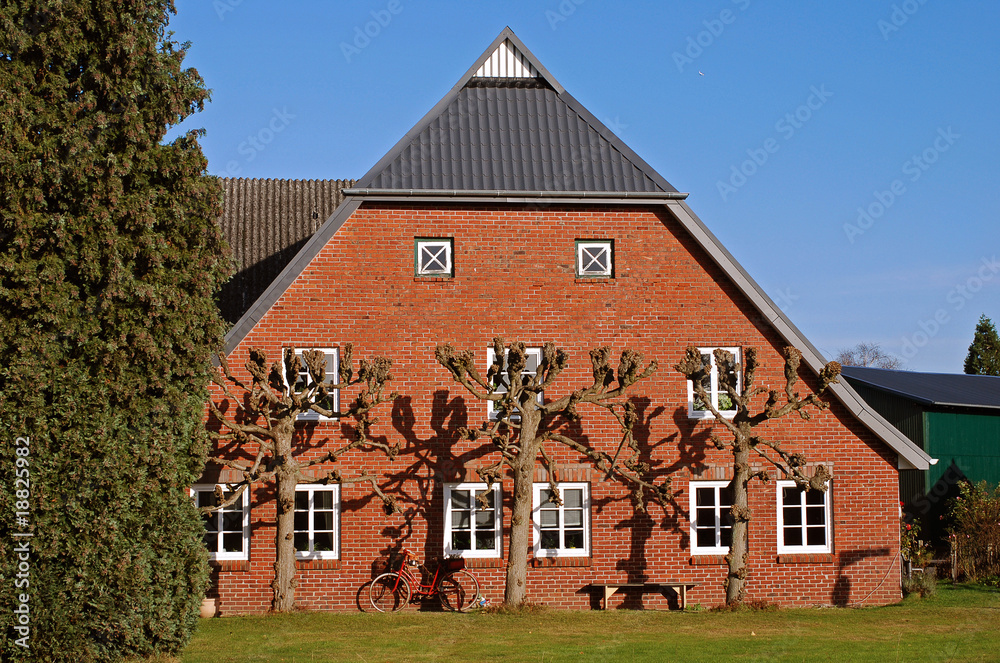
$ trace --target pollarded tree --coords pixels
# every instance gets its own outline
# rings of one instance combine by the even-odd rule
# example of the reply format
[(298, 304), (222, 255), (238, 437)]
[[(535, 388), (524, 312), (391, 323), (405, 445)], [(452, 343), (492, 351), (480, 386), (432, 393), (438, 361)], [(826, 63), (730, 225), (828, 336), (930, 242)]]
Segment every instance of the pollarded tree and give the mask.
[[(650, 465), (641, 460), (639, 446), (632, 433), (638, 418), (634, 404), (623, 399), (629, 387), (651, 375), (658, 368), (655, 360), (643, 367), (641, 354), (628, 350), (623, 351), (616, 372), (609, 364), (611, 351), (607, 346), (590, 351), (593, 383), (546, 403), (542, 393), (551, 387), (568, 363), (566, 353), (549, 342), (543, 346), (539, 363), (534, 373), (526, 372), (527, 355), (524, 343), (513, 342), (506, 346), (501, 338), (493, 338), (494, 359), (485, 377), (477, 370), (473, 351), (456, 352), (450, 344), (436, 347), (436, 358), (469, 393), (478, 399), (491, 402), (497, 416), (477, 429), (461, 429), (461, 435), (468, 440), (482, 439), (499, 454), (495, 463), (476, 471), (489, 486), (503, 479), (505, 465), (511, 470), (513, 477), (512, 514), (504, 600), (507, 605), (520, 605), (526, 601), (527, 559), (531, 531), (534, 469), (539, 456), (552, 470), (552, 461), (546, 445), (567, 447), (591, 460), (600, 471), (633, 486), (632, 499), (637, 509), (644, 509), (647, 496), (664, 506), (672, 498), (669, 477), (657, 484), (649, 478)], [(578, 408), (583, 403), (607, 410), (621, 427), (622, 436), (615, 451), (600, 450), (568, 434), (564, 425), (581, 420)], [(551, 499), (561, 505), (561, 499), (553, 473), (549, 471)]]
[(1000, 337), (992, 321), (983, 314), (980, 318), (975, 330), (974, 338), (969, 347), (964, 366), (965, 374), (1000, 376)]
[[(245, 367), (251, 378), (249, 386), (233, 375), (224, 356), (220, 353), (220, 369), (212, 379), (225, 395), (219, 403), (209, 400), (209, 407), (215, 421), (210, 423), (211, 433), (225, 452), (209, 457), (210, 463), (238, 470), (242, 480), (228, 484), (228, 495), (217, 489), (215, 504), (201, 507), (206, 515), (235, 503), (252, 485), (274, 481), (277, 511), (275, 540), (276, 558), (272, 610), (287, 613), (295, 608), (295, 574), (294, 517), (296, 486), (305, 483), (368, 483), (382, 502), (387, 513), (399, 512), (394, 499), (381, 490), (376, 476), (366, 471), (357, 476), (345, 477), (337, 469), (329, 469), (320, 477), (309, 476), (304, 471), (326, 463), (333, 463), (350, 450), (381, 451), (392, 461), (400, 448), (373, 437), (370, 430), (378, 421), (373, 412), (383, 402), (396, 400), (396, 392), (385, 394), (386, 384), (392, 380), (390, 359), (379, 357), (361, 361), (356, 375), (353, 369), (353, 346), (346, 343), (337, 376), (326, 373), (326, 357), (322, 351), (306, 350), (299, 356), (290, 347), (284, 351), (284, 360), (268, 365), (265, 352), (251, 347)], [(351, 429), (351, 439), (342, 445), (307, 461), (298, 461), (293, 444), (297, 417), (309, 412), (338, 420)], [(338, 405), (345, 399), (333, 398), (334, 392), (358, 387), (358, 392), (345, 408)]]
[[(212, 299), (231, 269), (216, 222), (221, 212), (221, 186), (205, 172), (207, 164), (194, 131), (166, 141), (166, 130), (202, 108), (209, 95), (197, 71), (183, 66), (186, 48), (172, 41), (166, 29), (174, 3), (154, 0), (6, 0), (0, 4), (0, 413), (6, 450), (18, 435), (30, 440), (28, 528), (35, 529), (30, 542), (30, 651), (16, 644), (9, 609), (0, 614), (1, 660), (107, 660), (179, 651), (191, 637), (209, 574), (198, 517), (186, 489), (201, 474), (206, 439), (202, 422), (213, 353), (226, 331)], [(0, 509), (9, 520), (13, 513), (13, 453), (0, 460)], [(14, 555), (2, 554), (0, 577), (13, 578)], [(0, 585), (0, 603), (10, 607), (14, 582)]]
[[(819, 373), (819, 390), (803, 398), (795, 390), (802, 353), (793, 347), (785, 348), (784, 391), (771, 390), (754, 385), (758, 366), (756, 350), (749, 347), (745, 353), (745, 363), (741, 366), (730, 351), (714, 349), (719, 389), (729, 396), (737, 413), (730, 418), (720, 413), (704, 386), (710, 379), (711, 363), (706, 362), (698, 348), (688, 347), (683, 360), (674, 367), (691, 381), (695, 397), (713, 414), (715, 422), (723, 426), (733, 439), (727, 442), (713, 432), (710, 439), (718, 450), (731, 450), (734, 462), (734, 476), (730, 484), (732, 495), (732, 532), (730, 548), (726, 558), (728, 569), (725, 585), (727, 605), (734, 605), (744, 601), (746, 587), (749, 525), (752, 516), (748, 501), (748, 486), (755, 478), (766, 483), (771, 478), (766, 471), (754, 471), (751, 466), (752, 457), (757, 456), (774, 465), (780, 473), (802, 488), (825, 491), (831, 474), (824, 465), (817, 466), (813, 475), (809, 477), (803, 470), (808, 460), (801, 454), (788, 452), (779, 442), (762, 437), (757, 428), (771, 420), (795, 413), (805, 420), (810, 419), (808, 405), (825, 411), (829, 405), (819, 398), (830, 384), (836, 382), (841, 368), (837, 362), (829, 362)], [(765, 392), (768, 396), (762, 410), (751, 415), (752, 400)]]

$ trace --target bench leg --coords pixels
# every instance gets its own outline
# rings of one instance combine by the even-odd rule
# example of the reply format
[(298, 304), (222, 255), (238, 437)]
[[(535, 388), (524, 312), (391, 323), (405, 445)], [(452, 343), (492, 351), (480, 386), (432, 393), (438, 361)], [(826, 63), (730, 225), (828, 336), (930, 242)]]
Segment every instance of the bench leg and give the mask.
[(603, 589), (603, 609), (607, 611), (608, 600), (610, 596), (617, 592), (619, 588), (617, 587), (613, 587), (605, 586)]
[(679, 593), (680, 605), (681, 610), (686, 610), (686, 592), (687, 590), (686, 585), (681, 585)]

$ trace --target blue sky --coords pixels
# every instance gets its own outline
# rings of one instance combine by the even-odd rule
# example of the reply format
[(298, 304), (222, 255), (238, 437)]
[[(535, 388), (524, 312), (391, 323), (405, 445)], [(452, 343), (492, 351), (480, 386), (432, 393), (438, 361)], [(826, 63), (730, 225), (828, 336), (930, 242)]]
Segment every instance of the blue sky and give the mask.
[(198, 69), (212, 90), (212, 103), (177, 129), (205, 128), (203, 144), (212, 174), (250, 178), (359, 178), (444, 95), (505, 26), (509, 26), (559, 82), (679, 190), (688, 192), (691, 207), (802, 331), (827, 357), (860, 341), (875, 341), (917, 371), (960, 372), (980, 313), (1000, 323), (1000, 38), (1000, 4), (941, 0), (845, 0), (835, 3), (748, 0), (612, 2), (593, 0), (418, 2), (414, 0), (333, 1), (179, 0), (171, 26), (176, 40), (193, 42), (186, 63)]

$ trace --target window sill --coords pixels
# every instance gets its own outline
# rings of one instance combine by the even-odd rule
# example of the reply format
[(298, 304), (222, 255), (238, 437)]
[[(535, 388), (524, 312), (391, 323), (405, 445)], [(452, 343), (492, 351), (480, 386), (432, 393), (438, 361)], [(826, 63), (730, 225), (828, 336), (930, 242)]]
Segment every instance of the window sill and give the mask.
[[(699, 421), (699, 420), (704, 421), (712, 422), (718, 419), (710, 412), (703, 414), (699, 411), (693, 411), (689, 410), (688, 415), (688, 420)], [(736, 416), (736, 412), (730, 411), (721, 412), (723, 418), (727, 420), (731, 420)]]
[(614, 282), (614, 277), (606, 276), (599, 276), (587, 277), (575, 276), (574, 282), (578, 284), (608, 284)]
[(249, 560), (210, 560), (209, 564), (212, 569), (224, 572), (250, 572), (250, 565)]
[(777, 556), (777, 563), (782, 564), (828, 564), (834, 562), (834, 558), (832, 553), (784, 553)]
[(450, 276), (414, 276), (414, 282), (422, 282), (426, 283), (431, 282), (440, 282), (445, 283), (454, 281), (456, 277)]
[(471, 558), (465, 558), (465, 563), (467, 568), (501, 568), (505, 566), (505, 561), (501, 558), (483, 558), (473, 557)]
[(318, 559), (314, 560), (302, 559), (297, 559), (295, 565), (296, 569), (305, 570), (322, 570), (326, 569), (339, 570), (341, 567), (341, 563), (339, 559)]
[(692, 555), (690, 558), (690, 565), (694, 566), (709, 565), (724, 565), (727, 563), (724, 555), (706, 554), (708, 555)]
[(590, 556), (582, 556), (580, 557), (536, 557), (531, 560), (531, 566), (534, 568), (557, 567), (589, 567), (593, 564)]

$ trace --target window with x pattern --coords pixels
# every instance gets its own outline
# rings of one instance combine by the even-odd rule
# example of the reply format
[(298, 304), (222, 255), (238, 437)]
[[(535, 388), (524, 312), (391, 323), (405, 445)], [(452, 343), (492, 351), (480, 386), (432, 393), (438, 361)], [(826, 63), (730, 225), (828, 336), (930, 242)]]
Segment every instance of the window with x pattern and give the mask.
[(613, 277), (613, 242), (609, 240), (576, 240), (576, 277)]
[(453, 275), (453, 240), (449, 238), (416, 238), (415, 243), (415, 275), (420, 276), (428, 276), (449, 277)]

